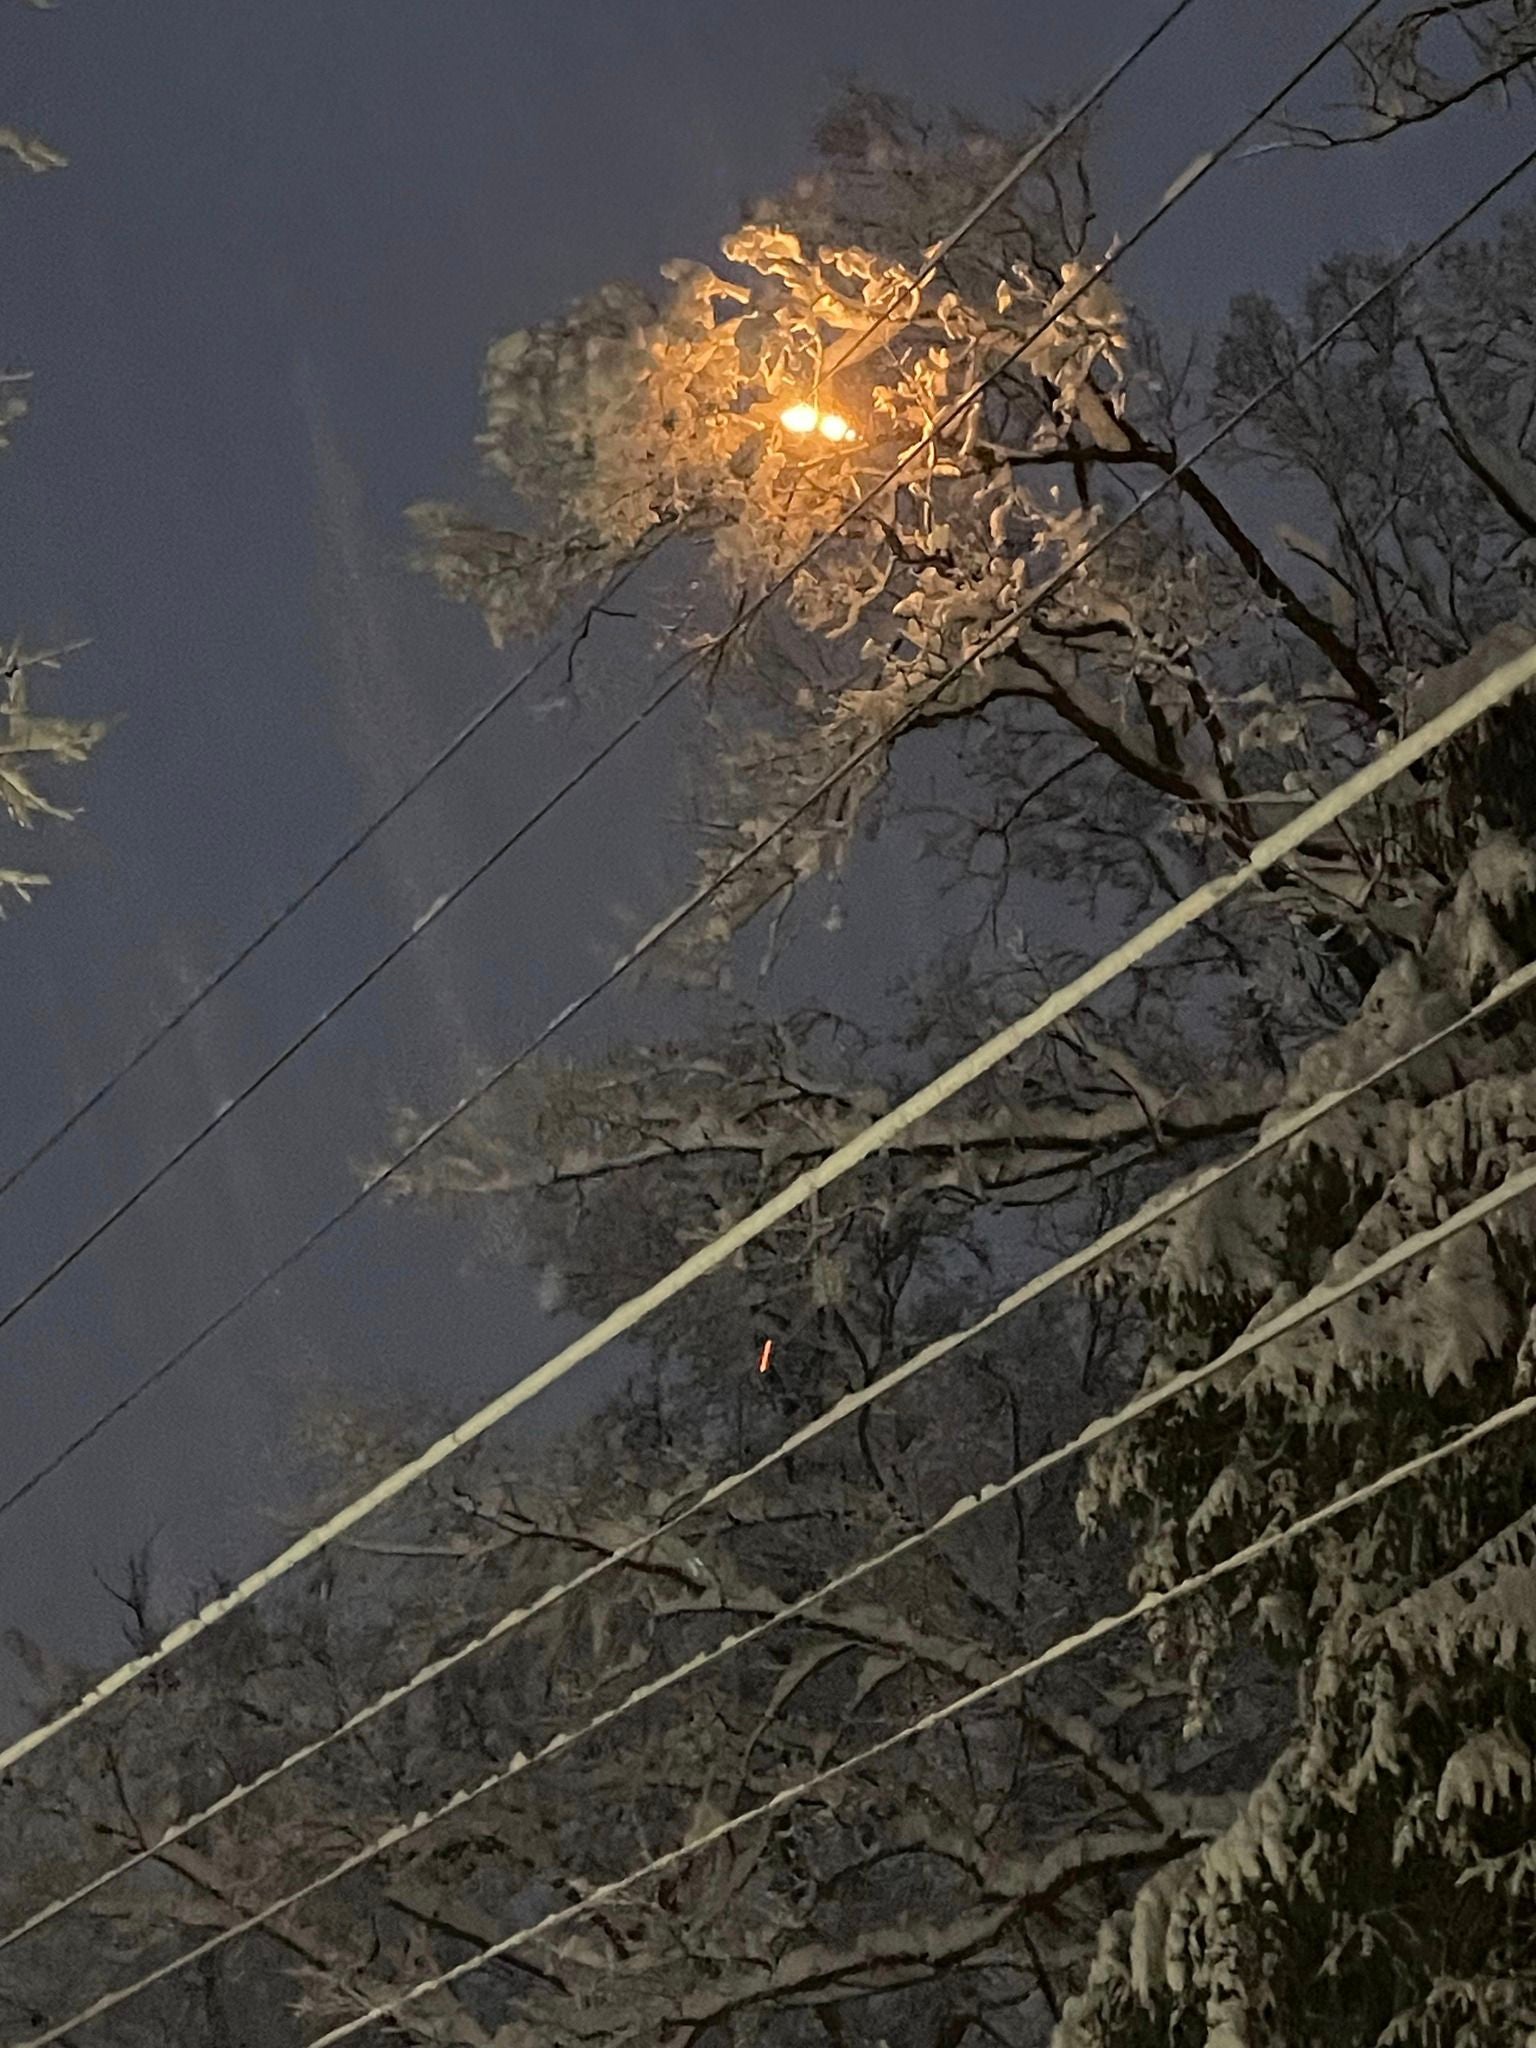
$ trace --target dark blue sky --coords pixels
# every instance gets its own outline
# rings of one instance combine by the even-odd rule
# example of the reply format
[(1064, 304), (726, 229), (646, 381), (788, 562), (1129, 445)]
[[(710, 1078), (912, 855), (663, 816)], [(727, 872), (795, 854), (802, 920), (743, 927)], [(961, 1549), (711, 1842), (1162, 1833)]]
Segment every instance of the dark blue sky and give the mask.
[[(34, 369), (33, 408), (4, 467), (7, 584), (0, 631), (94, 636), (54, 686), (61, 711), (126, 714), (93, 765), (63, 791), (85, 815), (19, 849), (55, 883), (3, 929), (4, 1164), (27, 1152), (140, 1038), (152, 1019), (256, 929), (526, 657), (492, 654), (476, 621), (405, 570), (405, 504), (473, 490), (478, 366), (486, 342), (618, 274), (648, 279), (669, 254), (709, 255), (747, 201), (793, 175), (815, 115), (843, 76), (1016, 123), (1022, 102), (1074, 94), (1142, 31), (1163, 0), (949, 0), (783, 0), (771, 10), (688, 0), (325, 0), (170, 0), (109, 8), (68, 0), (55, 11), (0, 16), (1, 112), (69, 153), (67, 172), (5, 179), (6, 291), (0, 357)], [(687, 704), (680, 701), (433, 931), (326, 1035), (0, 1338), (0, 1490), (5, 1490), (337, 1204), (384, 1144), (392, 1104), (451, 1100), (476, 1062), (504, 1055), (585, 982), (687, 883), (670, 767)], [(467, 1227), (379, 1202), (10, 1518), (0, 1541), (0, 1616), (68, 1650), (100, 1652), (115, 1621), (93, 1578), (156, 1528), (170, 1578), (246, 1567), (276, 1546), (267, 1510), (292, 1504), (283, 1421), (311, 1385), (425, 1395), (458, 1414), (538, 1361), (560, 1337), (518, 1274), (466, 1267)], [(583, 716), (506, 714), (109, 1106), (3, 1201), (0, 1308), (57, 1257), (524, 814), (644, 687), (645, 641), (608, 626)], [(1519, 152), (1519, 117), (1479, 108), (1378, 149), (1265, 156), (1211, 178), (1126, 268), (1127, 288), (1177, 329), (1210, 324), (1237, 289), (1290, 289), (1315, 255), (1428, 231)], [(1202, 0), (1099, 117), (1101, 223), (1122, 230), (1352, 10), (1342, 0)], [(921, 880), (891, 862), (844, 945), (796, 971), (878, 982), (935, 918)], [(623, 990), (571, 1040), (625, 1039), (657, 1013)], [(582, 1396), (567, 1392), (522, 1418), (537, 1431)]]

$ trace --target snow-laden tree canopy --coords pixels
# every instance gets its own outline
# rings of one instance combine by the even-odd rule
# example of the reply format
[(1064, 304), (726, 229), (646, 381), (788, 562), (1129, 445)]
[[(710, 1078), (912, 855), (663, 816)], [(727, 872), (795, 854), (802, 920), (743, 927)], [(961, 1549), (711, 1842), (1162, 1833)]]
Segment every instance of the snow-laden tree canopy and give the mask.
[[(444, 587), (481, 605), (495, 633), (527, 631), (675, 542), (722, 610), (753, 601), (984, 373), (1024, 346), (985, 397), (963, 403), (908, 478), (857, 514), (711, 675), (707, 874), (874, 736), (878, 750), (754, 875), (723, 890), (704, 950), (836, 859), (921, 733), (951, 736), (966, 791), (941, 857), (1000, 847), (1002, 880), (1111, 876), (1126, 905), (1159, 900), (1247, 850), (1278, 816), (1530, 643), (1536, 515), (1536, 366), (1524, 304), (1536, 276), (1532, 215), (1441, 254), (1251, 417), (1232, 446), (1310, 509), (1261, 543), (1235, 513), (1229, 468), (1204, 463), (967, 674), (911, 717), (918, 696), (1078, 545), (1177, 463), (1201, 425), (1244, 404), (1387, 273), (1388, 257), (1345, 254), (1320, 266), (1294, 314), (1260, 298), (1237, 302), (1204, 384), (1178, 376), (1105, 279), (1082, 167), (1063, 155), (919, 290), (923, 252), (1008, 159), (1014, 140), (921, 130), (899, 110), (864, 97), (827, 126), (822, 167), (727, 242), (723, 272), (682, 265), (656, 298), (624, 287), (492, 352), (485, 452), (521, 507), (516, 532), (435, 507), (421, 516)], [(1528, 1438), (1501, 1438), (1265, 1564), (1238, 1595), (1173, 1609), (1153, 1635), (1165, 1680), (1186, 1696), (1186, 1748), (1140, 1726), (1127, 1742), (1240, 1810), (1187, 1850), (1166, 1842), (1136, 1904), (1110, 1913), (1087, 1989), (1061, 2023), (1063, 2041), (1260, 2048), (1310, 2038), (1470, 2044), (1518, 2025), (1532, 1928), (1519, 1886), (1533, 1727), (1518, 1615), (1533, 1459)], [(1536, 937), (1536, 717), (1520, 701), (1401, 782), (1121, 998), (996, 1076), (773, 1235), (653, 1332), (695, 1406), (751, 1454), (767, 1403), (741, 1423), (747, 1331), (781, 1338), (780, 1405), (796, 1416), (914, 1349), (946, 1301), (967, 1303), (1012, 1218), (1067, 1242), (1220, 1145), (1366, 1071), (1476, 1000)], [(1012, 956), (950, 960), (880, 1042), (833, 1017), (742, 1018), (703, 1037), (524, 1071), (402, 1176), (402, 1191), (475, 1204), (560, 1304), (600, 1314), (879, 1112), (900, 1085), (1050, 980), (1027, 940)], [(1083, 1517), (1133, 1541), (1132, 1589), (1167, 1585), (1487, 1413), (1526, 1383), (1536, 1285), (1528, 1208), (1516, 1208), (1105, 1449), (1083, 1486)], [(1111, 1362), (1142, 1341), (1154, 1384), (1484, 1190), (1530, 1152), (1532, 1015), (1512, 1006), (1297, 1140), (1251, 1180), (1198, 1205), (1105, 1279)], [(963, 1409), (930, 1388), (934, 1429), (873, 1438), (874, 1465), (834, 1469), (881, 1498), (908, 1454), (951, 1470), (941, 1427)], [(784, 404), (804, 397), (853, 423), (854, 440), (818, 443), (784, 427)], [(1020, 1400), (1041, 1352), (1023, 1329), (999, 1347)], [(703, 637), (709, 605), (677, 598), (677, 635)], [(1274, 1708), (1276, 1673), (1300, 1687), (1294, 1720)], [(845, 345), (874, 308), (890, 314), (867, 348)], [(1095, 280), (1076, 321), (1057, 312), (1078, 279)], [(1021, 2001), (1003, 2038), (1030, 2039)]]
[(1297, 138), (1313, 145), (1380, 139), (1400, 128), (1425, 123), (1473, 99), (1528, 97), (1536, 80), (1536, 9), (1531, 0), (1410, 0), (1370, 18), (1350, 44), (1356, 70), (1352, 117), (1340, 118), (1296, 125)]
[[(1153, 1631), (1159, 1658), (1188, 1675), (1197, 1720), (1224, 1696), (1223, 1662), (1234, 1645), (1257, 1638), (1298, 1674), (1295, 1730), (1231, 1829), (1161, 1874), (1107, 1934), (1090, 1986), (1056, 2036), (1061, 2048), (1168, 2042), (1260, 2048), (1306, 2039), (1513, 2048), (1536, 2028), (1536, 1435), (1525, 1423), (1496, 1434), (1198, 1597), (1165, 1611)], [(1536, 1383), (1536, 1204), (1525, 1198), (1238, 1362), (1099, 1450), (1079, 1498), (1086, 1523), (1137, 1532), (1133, 1588), (1166, 1587), (1528, 1394)], [(1344, 1278), (1413, 1233), (1445, 1219), (1536, 1157), (1536, 1005), (1518, 998), (1291, 1141), (1250, 1177), (1153, 1228), (1137, 1266), (1140, 1297), (1156, 1337), (1144, 1374), (1149, 1387), (1205, 1360), (1319, 1283)], [(1465, 858), (1422, 943), (1385, 970), (1355, 1020), (1300, 1061), (1275, 1116), (1359, 1077), (1453, 1019), (1536, 953), (1536, 835), (1489, 830)]]
[[(724, 239), (724, 268), (674, 262), (660, 291), (614, 283), (549, 323), (504, 337), (486, 358), (484, 458), (517, 516), (503, 525), (438, 503), (416, 509), (428, 560), (447, 591), (478, 604), (497, 638), (537, 630), (645, 562), (670, 651), (697, 644), (711, 741), (696, 772), (709, 877), (848, 769), (764, 855), (722, 887), (688, 944), (705, 960), (752, 914), (838, 861), (903, 750), (932, 735), (975, 736), (977, 779), (1016, 820), (1009, 852), (1060, 870), (1062, 809), (1038, 799), (1060, 769), (1080, 807), (1142, 836), (1134, 793), (1216, 859), (1246, 851), (1285, 802), (1333, 777), (1379, 735), (1397, 729), (1414, 675), (1458, 656), (1525, 605), (1536, 553), (1535, 355), (1518, 306), (1536, 279), (1531, 215), (1513, 217), (1493, 241), (1444, 251), (1257, 411), (1223, 455), (1180, 472), (1182, 456), (1387, 274), (1387, 258), (1343, 256), (1323, 267), (1295, 318), (1264, 299), (1242, 299), (1206, 377), (1165, 361), (1153, 326), (1122, 303), (1081, 157), (1060, 145), (953, 251), (937, 240), (1017, 156), (1023, 140), (955, 125), (934, 130), (877, 96), (854, 95), (822, 129), (820, 166)], [(1366, 908), (1354, 850), (1332, 837), (1293, 867), (1309, 916), (1343, 899), (1352, 923), (1417, 899), (1419, 876), (1378, 873)], [(1273, 544), (1245, 526), (1227, 480), (1239, 454), (1286, 478), (1316, 510), (1316, 533), (1287, 526)], [(1162, 500), (937, 695), (934, 684), (1124, 509), (1166, 478)], [(714, 658), (707, 631), (754, 601), (835, 528), (769, 611)], [(783, 424), (793, 402), (835, 413), (854, 433), (837, 442)]]
[[(1061, 151), (919, 288), (925, 254), (1020, 145), (857, 95), (826, 124), (812, 173), (729, 237), (719, 268), (674, 264), (658, 292), (619, 285), (490, 352), (485, 447), (506, 520), (432, 507), (419, 518), (438, 576), (507, 639), (588, 603), (632, 567), (679, 643), (694, 644), (777, 576), (985, 371), (1023, 353), (707, 673), (707, 870), (873, 735), (884, 750), (719, 909), (714, 950), (765, 902), (837, 860), (913, 749), (951, 742), (963, 787), (940, 861), (1001, 847), (1003, 881), (1111, 879), (1127, 915), (1239, 855), (1288, 807), (1530, 639), (1536, 253), (1529, 217), (1445, 256), (1251, 420), (1241, 443), (1311, 507), (1306, 527), (1255, 537), (1219, 465), (1189, 476), (970, 675), (904, 725), (918, 694), (1016, 602), (1382, 275), (1375, 256), (1325, 264), (1297, 311), (1240, 303), (1205, 380), (1184, 378), (1096, 269), (1108, 248), (1079, 159)], [(1300, 857), (1280, 880), (838, 1185), (649, 1327), (654, 1366), (558, 1446), (489, 1441), (0, 1787), (0, 1819), (25, 1850), (0, 1877), (5, 1924), (80, 1880), (82, 1837), (102, 1862), (147, 1847), (144, 1868), (9, 1955), (1, 1997), (20, 2028), (170, 1955), (786, 1603), (1019, 1466), (1145, 1373), (1160, 1378), (1486, 1187), (1531, 1149), (1533, 1013), (1510, 1006), (1160, 1232), (1100, 1293), (1042, 1304), (811, 1446), (180, 1843), (159, 1832), (552, 1583), (621, 1550), (805, 1415), (991, 1305), (1011, 1261), (1075, 1244), (1150, 1191), (1458, 1013), (1536, 937), (1533, 720), (1517, 705)], [(1266, 1564), (1239, 1602), (1173, 1610), (1149, 1671), (1129, 1634), (581, 1922), (407, 2010), (402, 2033), (447, 2048), (851, 2048), (1112, 2043), (1241, 2048), (1333, 2039), (1499, 2047), (1530, 2022), (1531, 1448), (1509, 1435)], [(1529, 1379), (1536, 1294), (1528, 1210), (1514, 1210), (1108, 1448), (1087, 1475), (1081, 1508), (1111, 1540), (1080, 1548), (1066, 1484), (1008, 1496), (539, 1769), (524, 1771), (106, 2022), (121, 2048), (186, 2038), (296, 2045), (1006, 1667), (1141, 1586), (1160, 1585), (1489, 1411)], [(937, 961), (875, 1031), (832, 1012), (714, 1011), (699, 1031), (526, 1068), (397, 1177), (402, 1193), (467, 1205), (561, 1308), (599, 1315), (756, 1204), (1061, 973), (1029, 930)], [(318, 1417), (309, 1440), (339, 1500), (436, 1428), (370, 1428), (352, 1412)], [(781, 414), (802, 397), (849, 420), (853, 439), (796, 436)], [(142, 1564), (121, 1590), (135, 1648), (161, 1626)], [(82, 1685), (28, 1650), (45, 1697)]]

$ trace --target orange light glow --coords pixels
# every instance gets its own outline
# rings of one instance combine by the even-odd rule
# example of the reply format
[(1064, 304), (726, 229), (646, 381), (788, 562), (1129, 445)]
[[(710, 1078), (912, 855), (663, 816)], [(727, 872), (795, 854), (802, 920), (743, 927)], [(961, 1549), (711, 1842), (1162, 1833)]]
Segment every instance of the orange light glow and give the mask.
[(816, 408), (808, 402), (801, 401), (790, 405), (784, 409), (780, 416), (781, 424), (791, 432), (800, 434), (809, 433), (817, 428), (819, 415)]
[(818, 424), (820, 433), (830, 441), (841, 442), (851, 440), (854, 436), (854, 430), (841, 415), (834, 413), (827, 413), (820, 416)]

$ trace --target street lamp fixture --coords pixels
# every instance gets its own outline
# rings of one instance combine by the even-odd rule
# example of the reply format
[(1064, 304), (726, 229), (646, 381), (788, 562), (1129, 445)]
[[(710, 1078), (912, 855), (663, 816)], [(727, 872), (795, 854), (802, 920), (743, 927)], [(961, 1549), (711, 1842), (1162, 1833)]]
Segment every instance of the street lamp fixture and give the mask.
[(780, 415), (781, 423), (789, 432), (800, 434), (812, 433), (817, 427), (819, 416), (816, 406), (802, 401), (788, 405)]
[(780, 414), (780, 424), (792, 434), (803, 435), (818, 432), (830, 442), (845, 443), (855, 438), (855, 430), (843, 416), (834, 412), (824, 412), (808, 401), (798, 401), (787, 406)]

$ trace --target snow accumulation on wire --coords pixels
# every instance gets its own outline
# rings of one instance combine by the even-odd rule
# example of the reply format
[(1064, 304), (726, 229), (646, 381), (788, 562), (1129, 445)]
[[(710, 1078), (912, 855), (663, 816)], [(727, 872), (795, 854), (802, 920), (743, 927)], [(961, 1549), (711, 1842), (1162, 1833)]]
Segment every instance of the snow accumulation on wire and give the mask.
[[(520, 844), (767, 607), (849, 523), (936, 442), (946, 426), (1066, 313), (1131, 246), (1129, 241), (1060, 298), (1039, 328), (940, 415), (890, 469), (828, 526), (714, 639), (677, 659), (671, 680), (524, 818), (501, 843), (454, 886), (440, 894), (369, 968), (172, 1152), (0, 1313), (2, 1330), (62, 1275), (361, 994), (433, 923)], [(1, 1198), (287, 921), (554, 656), (553, 646), (540, 654), (466, 723), (452, 741), (262, 929), (147, 1037), (128, 1060), (0, 1182)], [(1171, 10), (1035, 141), (933, 251), (910, 288), (920, 290), (935, 275), (943, 260), (1195, 1), (1177, 0)], [(599, 609), (639, 568), (636, 560), (617, 570), (592, 606)], [(886, 307), (852, 343), (867, 340), (893, 317)], [(1260, 116), (1254, 116), (1210, 161), (1236, 144)], [(1140, 231), (1155, 223), (1170, 202), (1166, 200)]]
[[(845, 1396), (751, 1464), (715, 1482), (684, 1508), (528, 1602), (508, 1609), (488, 1628), (381, 1693), (334, 1727), (160, 1832), (152, 1842), (0, 1934), (0, 1952), (80, 1904), (153, 1857), (497, 1643), (632, 1557), (670, 1539), (687, 1523), (823, 1435), (1070, 1280), (1102, 1266), (1113, 1254), (1279, 1150), (1536, 984), (1536, 961), (1506, 976), (1471, 1007), (1346, 1083), (1333, 1086), (1294, 1111), (1271, 1114), (1255, 1144), (1156, 1197), (1127, 1219), (1009, 1293), (977, 1320), (925, 1345), (908, 1360)], [(543, 1759), (569, 1748), (640, 1704), (932, 1537), (990, 1499), (1017, 1488), (1086, 1444), (1081, 1437), (1057, 1454), (1023, 1467), (987, 1494), (955, 1503), (944, 1517), (775, 1614), (759, 1626), (666, 1673), (598, 1716), (483, 1779), (388, 1842), (404, 1839)], [(1306, 1319), (1300, 1312), (1264, 1328), (1246, 1349), (1229, 1350), (1208, 1369), (1212, 1372)], [(303, 1897), (374, 1857), (383, 1842), (325, 1874)], [(1095, 1428), (1100, 1441), (1133, 1415), (1124, 1413)], [(1167, 1399), (1202, 1377), (1197, 1371), (1158, 1395)], [(1404, 1260), (1424, 1249), (1416, 1243), (1402, 1252)], [(1309, 1301), (1312, 1316), (1330, 1304)]]
[[(584, 1898), (500, 1939), (463, 1963), (415, 1985), (398, 1998), (378, 2004), (315, 2039), (307, 2048), (326, 2048), (406, 2009), (410, 2004), (539, 1939), (758, 1821), (768, 1818), (918, 1736), (948, 1722), (1081, 1649), (1206, 1588), (1469, 1447), (1518, 1422), (1536, 1416), (1536, 1396), (1532, 1394), (1281, 1529), (1274, 1530), (1175, 1587), (1148, 1593), (1131, 1607), (1106, 1616), (858, 1752), (782, 1790), (767, 1801), (715, 1825), (623, 1877), (592, 1889)], [(18, 2048), (41, 2048), (60, 2037), (57, 2031), (20, 2044)]]
[[(558, 1755), (645, 1702), (651, 1700), (886, 1565), (1081, 1452), (1102, 1443), (1196, 1387), (1230, 1374), (1233, 1367), (1372, 1287), (1375, 1283), (1422, 1260), (1428, 1252), (1461, 1236), (1536, 1191), (1536, 1166), (1509, 1173), (1497, 1187), (1474, 1199), (1451, 1216), (1400, 1240), (1378, 1257), (1329, 1283), (1322, 1283), (1255, 1328), (1251, 1328), (1212, 1359), (1150, 1387), (1114, 1413), (1093, 1420), (1073, 1438), (1031, 1460), (1007, 1478), (956, 1500), (941, 1516), (882, 1551), (862, 1561), (748, 1629), (733, 1635), (654, 1679), (632, 1689), (626, 1697), (575, 1729), (562, 1731), (531, 1754), (519, 1752), (508, 1763), (471, 1785), (460, 1789), (439, 1806), (396, 1824), (335, 1866), (119, 1990), (107, 1994), (56, 2027), (22, 2044), (20, 2048), (44, 2048), (87, 2020), (101, 2016), (243, 1935), (260, 1927), (329, 1886), (531, 1768)], [(1194, 1197), (1208, 1195), (1239, 1166), (1250, 1164), (1261, 1151), (1273, 1151), (1294, 1139), (1322, 1117), (1334, 1114), (1345, 1104), (1444, 1041), (1457, 1030), (1536, 982), (1535, 962), (1509, 976), (1469, 1012), (1410, 1047), (1350, 1085), (1336, 1089), (1302, 1111), (1273, 1117), (1263, 1139), (1238, 1161), (1210, 1170), (1178, 1193), (1178, 1198), (1155, 1201), (1111, 1235), (1117, 1242), (1173, 1215)], [(1394, 1475), (1342, 1497), (1265, 1543), (1245, 1547), (1219, 1565), (1186, 1581), (1178, 1588), (1150, 1593), (1133, 1608), (1064, 1641), (1073, 1649), (1140, 1615), (1154, 1613), (1174, 1600), (1191, 1595), (1281, 1541), (1286, 1541), (1401, 1479), (1428, 1468), (1439, 1458), (1523, 1416), (1534, 1404), (1528, 1400), (1393, 1470)], [(796, 1797), (892, 1746), (892, 1742), (933, 1724), (1067, 1653), (1060, 1646), (945, 1708), (915, 1724), (911, 1728), (795, 1789)], [(514, 1625), (551, 1603), (547, 1594), (527, 1608), (512, 1611), (487, 1634), (429, 1667), (353, 1719), (367, 1718), (508, 1631)], [(885, 1379), (885, 1386), (933, 1361), (994, 1322), (1018, 1299), (1012, 1296), (978, 1324), (936, 1342)], [(214, 1809), (165, 1831), (148, 1855), (255, 1788), (254, 1784), (229, 1795)], [(782, 1799), (724, 1824), (709, 1836), (686, 1844), (686, 1854), (788, 1802)], [(802, 1441), (866, 1402), (850, 1398), (800, 1434)], [(679, 1851), (609, 1888), (607, 1895), (678, 1860)], [(1494, 848), (1480, 878), (1483, 887), (1498, 893), (1497, 852)], [(617, 1560), (612, 1557), (554, 1591), (557, 1598)], [(540, 1924), (546, 1930), (599, 1900), (595, 1891), (581, 1905)], [(1063, 1276), (1058, 1268), (1030, 1283), (1036, 1294)], [(30, 1928), (53, 1916), (71, 1901), (62, 1901), (27, 1923)], [(655, 1541), (662, 1531), (653, 1531), (628, 1546), (629, 1553)], [(757, 1471), (786, 1453), (786, 1445), (752, 1468)], [(101, 1888), (118, 1870), (88, 1886), (77, 1898)], [(1062, 1262), (1076, 1271), (1093, 1261), (1079, 1254), (1075, 1261)], [(311, 1754), (344, 1731), (338, 1729), (305, 1752)], [(297, 1759), (290, 1759), (256, 1783), (268, 1781)], [(489, 1950), (468, 1967), (474, 1967), (499, 1951)], [(532, 1938), (540, 1929), (532, 1929), (516, 1939)], [(434, 1982), (440, 1985), (460, 1973), (452, 1973)], [(882, 1388), (862, 1390), (870, 1399)], [(338, 2039), (352, 2028), (324, 2038)], [(17, 1928), (8, 1940), (28, 1930)], [(715, 1498), (732, 1483), (715, 1490)], [(696, 1512), (702, 1501), (686, 1512)]]
[[(170, 1355), (120, 1396), (0, 1503), (0, 1519), (188, 1359), (200, 1346), (314, 1249), (429, 1143), (562, 1030), (796, 825), (833, 787), (854, 775), (962, 671), (998, 646), (1025, 618), (1252, 412), (1267, 394), (1261, 391), (1114, 523), (1093, 536), (1083, 551), (1030, 593), (1020, 606), (913, 700), (889, 732), (856, 749), (798, 803), (686, 898), (513, 1054), (414, 1136), (404, 1151), (363, 1183), (357, 1192)], [(1187, 190), (1232, 151), (1370, 13), (1379, 0), (1369, 1), (1260, 108), (1196, 164), (1178, 190), (1166, 196), (1123, 241), (1054, 300), (1041, 321), (1006, 355), (941, 413), (889, 471), (845, 509), (741, 614), (580, 765), (437, 909), (445, 908), (569, 796), (788, 583), (861, 510), (867, 506), (1011, 365), (1027, 355), (1172, 208)], [(1382, 281), (1275, 380), (1276, 390), (1323, 349), (1338, 333), (1526, 167), (1521, 163)], [(85, 1248), (82, 1243), (0, 1319), (18, 1311)], [(1073, 118), (1068, 115), (1019, 162), (1015, 179)], [(95, 1239), (154, 1183), (148, 1181), (91, 1233)], [(264, 1072), (217, 1112), (220, 1119), (262, 1085)], [(155, 1181), (208, 1133), (209, 1125), (156, 1172)], [(416, 935), (412, 933), (368, 972), (369, 981)], [(320, 1021), (325, 1022), (358, 991), (356, 987), (333, 1003)], [(280, 1056), (279, 1064), (320, 1028), (319, 1022)]]
[(7, 1770), (323, 1549), (710, 1272), (716, 1271), (773, 1225), (854, 1168), (1182, 932), (1255, 883), (1316, 835), (1496, 706), (1505, 703), (1536, 676), (1536, 647), (1512, 659), (1256, 845), (1242, 865), (1202, 885), (1016, 1021), (997, 1033), (653, 1284), (625, 1302), (511, 1388), (483, 1407), (171, 1631), (153, 1649), (122, 1664), (72, 1705), (0, 1750), (0, 1771)]

